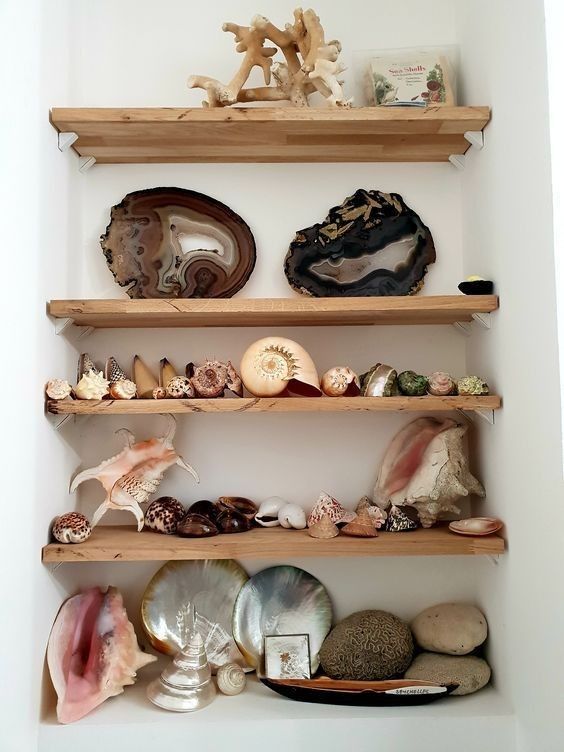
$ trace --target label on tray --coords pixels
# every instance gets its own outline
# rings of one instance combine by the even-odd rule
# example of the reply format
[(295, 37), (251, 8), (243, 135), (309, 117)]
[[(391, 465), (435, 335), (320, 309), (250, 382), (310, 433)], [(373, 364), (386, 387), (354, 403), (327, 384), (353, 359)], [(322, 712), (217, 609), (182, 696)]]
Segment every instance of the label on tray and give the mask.
[(384, 694), (395, 695), (424, 695), (444, 693), (447, 691), (446, 687), (438, 686), (407, 686), (398, 688), (386, 690)]

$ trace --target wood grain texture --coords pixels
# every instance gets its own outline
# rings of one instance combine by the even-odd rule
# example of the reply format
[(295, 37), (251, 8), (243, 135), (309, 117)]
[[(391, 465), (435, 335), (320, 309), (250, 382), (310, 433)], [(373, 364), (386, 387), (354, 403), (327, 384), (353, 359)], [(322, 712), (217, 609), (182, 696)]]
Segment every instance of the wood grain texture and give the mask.
[(471, 411), (480, 409), (495, 410), (501, 408), (501, 397), (494, 395), (480, 397), (462, 396), (437, 397), (428, 395), (421, 397), (286, 397), (264, 398), (250, 397), (238, 398), (198, 399), (187, 399), (81, 400), (47, 401), (47, 412), (60, 415), (122, 415), (145, 414), (167, 414), (287, 412), (376, 412), (383, 411), (430, 412), (460, 410)]
[(228, 327), (344, 325), (448, 324), (471, 321), (473, 313), (488, 313), (498, 309), (498, 298), (494, 295), (478, 296), (446, 295), (442, 296), (410, 296), (331, 298), (311, 298), (307, 297), (262, 299), (233, 298), (229, 299), (65, 300), (51, 300), (48, 305), (48, 313), (55, 318), (71, 319), (78, 325), (99, 328), (172, 327)]
[(50, 121), (60, 132), (73, 131), (80, 137), (72, 146), (78, 154), (93, 157), (100, 163), (203, 162), (320, 162), (447, 161), (450, 154), (462, 154), (470, 147), (463, 134), (467, 130), (481, 131), (490, 119), (489, 107), (442, 107), (420, 108), (382, 108), (322, 109), (285, 107), (273, 108), (53, 108)]
[(183, 538), (146, 531), (139, 533), (133, 527), (97, 526), (88, 540), (81, 544), (50, 543), (42, 549), (42, 559), (44, 563), (99, 561), (149, 561), (223, 559), (266, 559), (283, 561), (295, 557), (348, 557), (393, 556), (496, 555), (504, 552), (504, 540), (496, 535), (481, 537), (458, 536), (448, 530), (448, 526), (442, 525), (427, 530), (419, 529), (406, 533), (392, 533), (380, 532), (377, 538), (361, 539), (341, 535), (327, 541), (311, 538), (306, 531), (278, 528), (256, 529), (243, 533), (197, 539)]

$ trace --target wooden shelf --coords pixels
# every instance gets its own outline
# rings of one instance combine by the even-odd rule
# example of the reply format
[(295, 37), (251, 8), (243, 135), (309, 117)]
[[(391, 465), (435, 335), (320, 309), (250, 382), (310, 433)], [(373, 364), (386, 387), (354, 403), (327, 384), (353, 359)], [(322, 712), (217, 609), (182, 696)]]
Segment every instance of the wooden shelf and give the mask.
[(494, 395), (479, 397), (466, 396), (438, 397), (428, 395), (423, 397), (339, 397), (335, 398), (323, 397), (293, 397), (259, 398), (255, 397), (206, 399), (179, 399), (89, 400), (47, 401), (47, 412), (60, 415), (113, 415), (158, 414), (273, 412), (375, 412), (383, 411), (430, 412), (460, 410), (468, 411), (485, 410), (495, 410), (501, 408), (501, 397)]
[(292, 298), (254, 299), (234, 298), (230, 299), (66, 300), (52, 300), (48, 305), (48, 314), (59, 319), (70, 319), (77, 325), (98, 328), (186, 327), (318, 326), (343, 325), (451, 324), (457, 322), (470, 322), (474, 314), (490, 313), (498, 308), (498, 298), (494, 295), (478, 296), (448, 295), (444, 296), (409, 296), (334, 298)]
[(78, 136), (72, 147), (79, 155), (94, 157), (98, 163), (163, 163), (230, 162), (446, 162), (451, 154), (464, 154), (470, 145), (463, 135), (467, 131), (481, 131), (490, 120), (490, 109), (486, 107), (444, 107), (434, 107), (323, 109), (283, 107), (267, 108), (55, 108), (51, 111), (51, 122), (59, 132), (75, 132)]
[(396, 556), (461, 555), (498, 555), (504, 552), (504, 539), (495, 535), (480, 537), (462, 536), (449, 532), (447, 524), (428, 529), (419, 529), (406, 533), (394, 533), (380, 532), (377, 538), (361, 539), (342, 535), (330, 540), (313, 539), (304, 530), (289, 530), (282, 528), (254, 529), (245, 533), (222, 535), (206, 538), (183, 538), (145, 531), (138, 533), (136, 528), (124, 526), (97, 526), (88, 540), (81, 544), (50, 543), (42, 549), (43, 563), (99, 561), (154, 561), (208, 559), (286, 559), (294, 557), (345, 557)]

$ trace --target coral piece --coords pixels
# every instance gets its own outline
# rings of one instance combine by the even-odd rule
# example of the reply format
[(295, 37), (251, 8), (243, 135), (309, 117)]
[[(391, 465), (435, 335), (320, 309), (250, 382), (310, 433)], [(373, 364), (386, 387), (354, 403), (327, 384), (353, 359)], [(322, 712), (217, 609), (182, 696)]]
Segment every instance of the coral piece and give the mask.
[(324, 394), (331, 397), (342, 396), (356, 396), (360, 394), (360, 381), (358, 376), (348, 367), (342, 366), (338, 366), (330, 369), (321, 377), (321, 388)]
[(70, 397), (72, 391), (72, 387), (68, 381), (56, 378), (48, 381), (45, 388), (46, 395), (50, 399), (59, 401), (64, 400)]
[(192, 398), (196, 396), (194, 388), (190, 380), (186, 377), (176, 376), (169, 381), (166, 387), (165, 392), (167, 398), (176, 399)]
[(444, 684), (458, 684), (452, 695), (466, 695), (477, 691), (484, 687), (489, 681), (491, 676), (491, 669), (485, 660), (476, 656), (455, 656), (424, 652), (417, 656), (405, 674), (406, 679), (424, 680)]
[(281, 526), (285, 528), (302, 529), (306, 528), (307, 525), (305, 512), (302, 507), (297, 504), (291, 503), (287, 503), (279, 511), (278, 516), (278, 520)]
[(389, 679), (403, 674), (411, 662), (414, 648), (411, 632), (407, 624), (391, 613), (378, 610), (365, 610), (350, 615), (336, 626), (324, 641), (320, 653), (321, 664), (324, 672), (331, 678), (344, 680), (373, 681)]
[(136, 442), (132, 433), (126, 429), (122, 429), (126, 436), (126, 446), (120, 453), (104, 461), (97, 466), (78, 473), (71, 482), (70, 491), (74, 492), (81, 483), (94, 478), (101, 483), (106, 493), (106, 497), (94, 514), (92, 521), (93, 527), (99, 522), (104, 513), (110, 509), (129, 511), (136, 517), (139, 532), (143, 528), (144, 517), (139, 504), (147, 501), (150, 495), (158, 489), (164, 473), (170, 467), (176, 464), (191, 474), (199, 482), (197, 472), (177, 454), (172, 444), (177, 423), (171, 415), (167, 415), (168, 429), (163, 437)]
[(62, 543), (81, 543), (90, 537), (92, 530), (90, 523), (86, 516), (77, 512), (70, 512), (57, 517), (53, 523), (52, 532), (53, 537), (58, 541)]
[(458, 289), (465, 295), (491, 295), (493, 292), (494, 286), (493, 282), (476, 276), (469, 277), (458, 285)]
[(428, 381), (427, 377), (420, 375), (413, 371), (409, 370), (400, 373), (398, 376), (398, 387), (401, 394), (408, 396), (423, 396), (427, 393)]
[(152, 398), (154, 390), (159, 386), (157, 379), (153, 375), (139, 355), (135, 355), (133, 362), (133, 379), (136, 384), (138, 396), (141, 398)]
[(145, 514), (145, 523), (146, 527), (153, 531), (168, 534), (176, 534), (178, 523), (185, 517), (186, 511), (181, 503), (176, 499), (166, 495), (155, 500), (149, 505)]
[(285, 393), (301, 396), (319, 396), (321, 393), (318, 374), (312, 359), (302, 346), (291, 340), (281, 337), (268, 337), (256, 341), (247, 349), (243, 356), (240, 369), (243, 382), (248, 391), (255, 396), (264, 397), (276, 396)]
[(84, 374), (74, 389), (74, 393), (77, 399), (92, 400), (100, 400), (105, 396), (109, 394), (109, 381), (105, 379), (102, 372), (96, 372), (92, 370)]
[(371, 518), (373, 526), (377, 529), (382, 528), (386, 522), (387, 516), (386, 512), (376, 505), (374, 503), (369, 497), (363, 496), (360, 500), (355, 511), (357, 517), (362, 511), (367, 511)]
[[(338, 40), (325, 41), (324, 31), (319, 18), (314, 11), (299, 8), (294, 11), (294, 23), (286, 25), (284, 30), (278, 28), (262, 15), (254, 15), (249, 26), (243, 26), (233, 23), (223, 23), (223, 31), (233, 33), (236, 44), (236, 51), (244, 54), (239, 70), (227, 85), (207, 76), (197, 75), (190, 76), (187, 83), (189, 88), (200, 88), (205, 90), (207, 98), (202, 105), (209, 107), (229, 106), (237, 102), (274, 101), (287, 100), (295, 106), (308, 107), (308, 95), (316, 91), (326, 98), (329, 105), (334, 106), (348, 107), (352, 100), (346, 100), (342, 88), (342, 82), (338, 77), (346, 68), (337, 60), (342, 48)], [(266, 86), (243, 88), (254, 66), (261, 68)], [(277, 46), (285, 57), (285, 63), (273, 63), (272, 58), (278, 51)], [(264, 47), (267, 40), (277, 47)], [(276, 86), (270, 86), (272, 75)]]
[(414, 512), (412, 517), (410, 517), (406, 510), (396, 506), (392, 506), (385, 522), (385, 530), (388, 532), (404, 532), (417, 529), (419, 525)]
[(436, 253), (430, 230), (423, 223), (421, 219), (403, 200), (399, 194), (390, 194), (379, 191), (359, 189), (339, 206), (332, 207), (324, 221), (298, 231), (290, 245), (284, 264), (284, 271), (291, 287), (301, 293), (319, 297), (409, 295), (417, 293), (422, 288), (428, 265), (435, 261)]
[(288, 505), (288, 502), (280, 497), (274, 496), (268, 498), (261, 503), (255, 516), (255, 520), (261, 527), (272, 527), (280, 525), (279, 512)]
[[(256, 259), (255, 241), (250, 229), (243, 219), (225, 205), (213, 198), (194, 191), (177, 188), (155, 188), (131, 192), (117, 205), (111, 208), (111, 219), (101, 243), (106, 260), (116, 282), (125, 289), (130, 298), (229, 298), (244, 286), (253, 271)], [(197, 249), (189, 248), (190, 236), (206, 237), (205, 247)]]
[(452, 377), (446, 372), (437, 371), (431, 374), (428, 378), (428, 386), (427, 388), (429, 393), (435, 396), (448, 396), (456, 393), (456, 383)]
[(467, 395), (471, 395), (480, 396), (489, 394), (489, 389), (488, 385), (484, 380), (477, 376), (466, 376), (458, 380), (457, 387), (458, 394), (462, 396)]
[(486, 618), (480, 610), (471, 604), (459, 603), (441, 603), (426, 609), (418, 614), (411, 624), (411, 629), (416, 642), (423, 650), (453, 655), (465, 655), (470, 653), (485, 642), (488, 634), (488, 627)]
[(219, 668), (216, 675), (217, 687), (224, 694), (230, 696), (234, 696), (242, 692), (246, 685), (246, 676), (244, 670), (236, 663), (228, 663)]
[(330, 539), (339, 535), (339, 529), (328, 514), (323, 514), (319, 520), (308, 525), (308, 533), (311, 537), (321, 539)]
[(398, 395), (397, 373), (395, 369), (385, 364), (378, 363), (367, 372), (360, 377), (362, 395), (368, 397), (388, 397)]
[(368, 509), (362, 509), (353, 521), (343, 526), (342, 531), (343, 534), (355, 537), (363, 537), (370, 538), (377, 537), (377, 532), (371, 516)]
[(181, 521), (177, 524), (177, 534), (183, 537), (208, 537), (219, 534), (219, 530), (214, 521), (201, 514), (189, 511)]
[(351, 522), (355, 518), (356, 514), (345, 509), (340, 502), (325, 492), (321, 492), (319, 497), (307, 519), (308, 528), (319, 521), (326, 513), (335, 524)]
[(118, 363), (115, 357), (111, 356), (106, 361), (104, 371), (104, 375), (111, 385), (119, 381), (124, 381), (129, 380), (128, 376)]
[(52, 681), (58, 698), (57, 707), (57, 717), (60, 723), (71, 723), (83, 717), (108, 698), (122, 693), (125, 686), (135, 683), (136, 671), (157, 659), (140, 651), (132, 624), (128, 620), (121, 595), (117, 589), (111, 587), (104, 593), (97, 587), (83, 592), (66, 600), (59, 611), (50, 634), (47, 652), (47, 660)]
[(123, 379), (111, 384), (109, 391), (110, 396), (114, 399), (123, 399), (127, 400), (135, 398), (137, 393), (137, 387), (135, 383), (128, 379)]

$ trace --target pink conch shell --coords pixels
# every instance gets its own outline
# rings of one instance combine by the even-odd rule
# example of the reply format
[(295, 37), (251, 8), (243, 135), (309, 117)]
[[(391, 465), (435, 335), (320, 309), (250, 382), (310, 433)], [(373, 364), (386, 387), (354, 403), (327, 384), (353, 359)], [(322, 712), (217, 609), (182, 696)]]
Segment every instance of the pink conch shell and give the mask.
[(374, 502), (383, 509), (388, 509), (392, 495), (405, 487), (419, 467), (425, 450), (434, 437), (443, 431), (456, 425), (451, 419), (439, 420), (432, 418), (419, 418), (409, 423), (394, 437), (385, 453), (380, 469), (374, 492)]
[(176, 464), (191, 474), (198, 483), (199, 478), (195, 470), (177, 454), (172, 444), (176, 423), (172, 416), (168, 414), (169, 428), (167, 434), (161, 438), (154, 438), (136, 443), (132, 434), (124, 428), (127, 438), (127, 446), (117, 455), (104, 461), (97, 466), (77, 474), (72, 481), (70, 488), (71, 494), (84, 480), (97, 479), (106, 490), (106, 497), (94, 514), (92, 520), (92, 528), (96, 525), (107, 510), (113, 509), (130, 511), (136, 517), (139, 531), (143, 528), (144, 516), (139, 504), (146, 502), (158, 488), (164, 473), (172, 465)]
[(70, 598), (62, 605), (51, 631), (48, 644), (47, 657), (51, 678), (58, 697), (57, 708), (57, 717), (60, 723), (71, 723), (83, 717), (108, 698), (122, 693), (124, 686), (134, 684), (137, 670), (156, 660), (155, 656), (144, 653), (139, 649), (133, 626), (128, 620), (121, 595), (117, 589), (110, 586), (105, 594), (98, 588), (90, 589)]
[(348, 523), (355, 519), (356, 513), (346, 510), (336, 499), (322, 491), (319, 497), (307, 520), (308, 528), (319, 522), (324, 515), (327, 515), (334, 524), (344, 522)]

